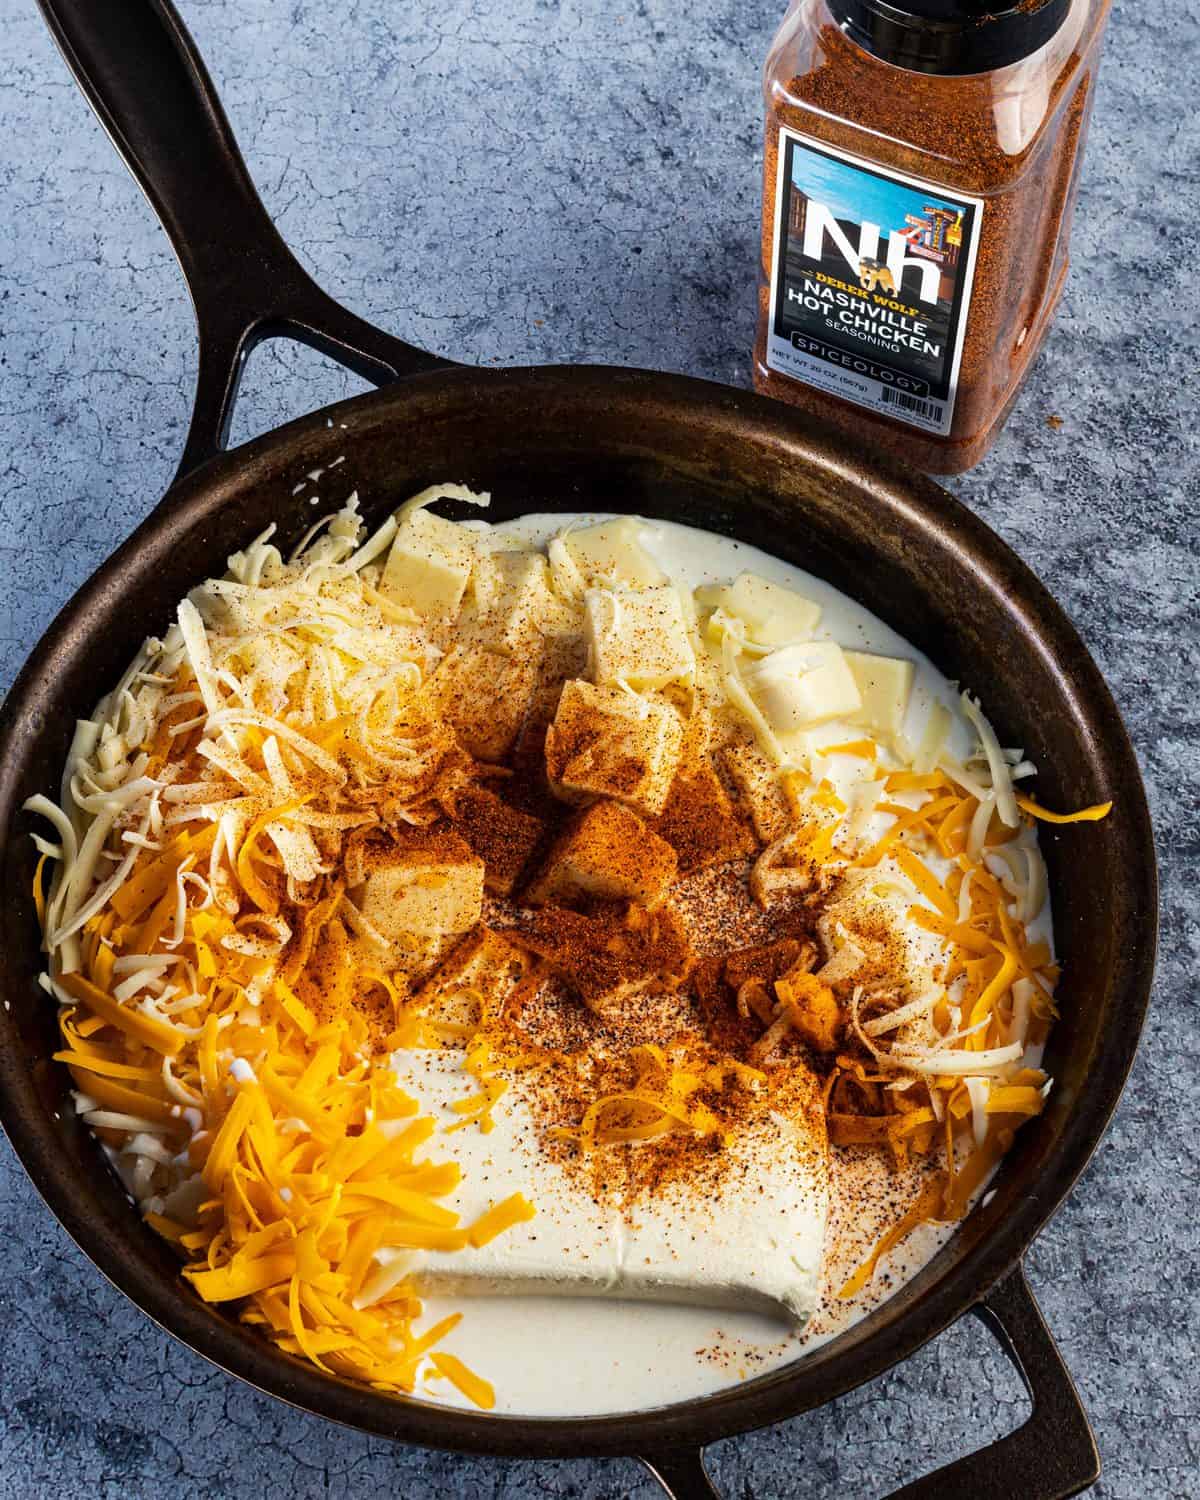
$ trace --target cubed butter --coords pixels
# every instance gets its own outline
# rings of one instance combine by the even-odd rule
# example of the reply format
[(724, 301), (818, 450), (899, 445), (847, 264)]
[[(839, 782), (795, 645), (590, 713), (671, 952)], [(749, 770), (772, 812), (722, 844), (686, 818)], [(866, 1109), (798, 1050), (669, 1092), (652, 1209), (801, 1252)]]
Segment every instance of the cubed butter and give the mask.
[(451, 834), (416, 841), (386, 855), (369, 872), (357, 901), (364, 918), (392, 942), (406, 935), (427, 936), (466, 932), (481, 919), (484, 884), (484, 864), (462, 840)]
[(893, 736), (900, 732), (904, 723), (915, 674), (914, 664), (908, 660), (849, 651), (845, 653), (847, 663), (858, 687), (862, 701), (861, 708), (851, 716), (851, 722), (872, 728), (884, 735)]
[(550, 589), (547, 559), (538, 552), (501, 551), (478, 559), (473, 576), (474, 599), (469, 628), (473, 639), (490, 650), (507, 655), (539, 651), (545, 635), (570, 628), (571, 614)]
[(600, 685), (623, 681), (636, 689), (657, 689), (678, 680), (691, 678), (695, 670), (695, 659), (678, 591), (669, 586), (640, 589), (588, 589), (585, 594), (585, 629), (593, 680)]
[(600, 582), (640, 588), (662, 585), (668, 580), (640, 540), (646, 526), (637, 517), (625, 516), (570, 531), (562, 539), (568, 553), (588, 584)]
[(701, 756), (676, 775), (663, 811), (652, 823), (653, 830), (675, 850), (680, 871), (686, 873), (753, 854), (756, 846), (754, 838), (744, 820), (735, 813), (726, 790), (706, 756)]
[(622, 689), (574, 679), (564, 684), (553, 722), (546, 731), (545, 761), (548, 780), (554, 793), (568, 802), (591, 796), (611, 797), (650, 817), (662, 811), (680, 761), (684, 732), (678, 714), (667, 704), (638, 699)]
[(726, 768), (737, 791), (739, 804), (750, 816), (756, 833), (761, 842), (769, 843), (785, 834), (793, 824), (789, 804), (776, 769), (755, 746), (743, 744), (729, 747), (722, 753)]
[(400, 527), (393, 542), (380, 584), (380, 591), (429, 618), (446, 619), (458, 611), (472, 572), (476, 551), (470, 532), (459, 525), (423, 509), (412, 513)]
[(661, 903), (650, 915), (614, 910), (585, 914), (554, 903), (537, 910), (533, 920), (521, 933), (529, 948), (547, 961), (595, 1013), (615, 1015), (619, 1007), (654, 986), (661, 992), (676, 988), (693, 964), (693, 953), (686, 925), (669, 903)]
[(857, 712), (862, 707), (862, 698), (842, 648), (834, 642), (812, 642), (782, 647), (766, 656), (745, 674), (745, 680), (773, 729), (782, 733), (814, 725)]
[(541, 870), (527, 892), (527, 902), (537, 905), (556, 899), (569, 901), (578, 897), (611, 901), (634, 901), (651, 907), (662, 900), (677, 874), (677, 860), (674, 848), (649, 828), (630, 808), (607, 798), (593, 804), (574, 817), (552, 847)]
[(501, 934), (481, 925), (456, 945), (448, 956), (414, 996), (414, 1008), (435, 1022), (453, 1025), (477, 1026), (499, 1013), (532, 964), (529, 956)]
[(472, 644), (459, 644), (442, 659), (430, 681), (430, 693), (438, 712), (453, 726), (462, 745), (479, 760), (499, 762), (509, 754), (526, 719), (538, 688), (540, 656), (532, 651), (521, 655), (505, 656)]
[(509, 805), (493, 792), (482, 786), (468, 784), (455, 793), (451, 819), (454, 830), (485, 863), (485, 886), (488, 891), (505, 896), (510, 895), (522, 871), (542, 839), (545, 827), (541, 819)]
[(748, 638), (760, 645), (777, 645), (810, 639), (821, 618), (821, 606), (791, 589), (750, 572), (742, 572), (731, 585), (706, 587), (696, 591), (697, 600), (704, 607), (722, 610), (744, 622)]

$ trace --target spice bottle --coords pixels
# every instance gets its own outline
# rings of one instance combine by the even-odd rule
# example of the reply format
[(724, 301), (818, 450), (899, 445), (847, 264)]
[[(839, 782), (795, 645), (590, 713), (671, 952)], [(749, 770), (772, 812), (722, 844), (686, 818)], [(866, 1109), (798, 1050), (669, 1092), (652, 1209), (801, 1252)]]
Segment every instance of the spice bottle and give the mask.
[(933, 473), (958, 473), (978, 463), (997, 435), (1037, 352), (1063, 288), (1071, 219), (1108, 0), (1025, 0), (1010, 9), (995, 9), (985, 0), (794, 0), (765, 65), (766, 134), (760, 311), (754, 366), (759, 391), (814, 410)]

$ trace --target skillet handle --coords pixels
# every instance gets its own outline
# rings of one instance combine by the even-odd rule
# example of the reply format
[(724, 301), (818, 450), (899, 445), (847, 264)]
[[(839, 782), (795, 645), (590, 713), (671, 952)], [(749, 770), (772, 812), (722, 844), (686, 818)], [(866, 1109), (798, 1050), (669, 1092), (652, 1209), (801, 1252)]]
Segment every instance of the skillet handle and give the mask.
[[(1067, 1500), (1089, 1488), (1100, 1475), (1100, 1459), (1088, 1419), (1071, 1378), (1025, 1278), (1023, 1266), (1019, 1264), (973, 1309), (996, 1337), (1024, 1381), (1033, 1401), (1033, 1411), (1023, 1426), (984, 1449), (957, 1460), (893, 1492), (888, 1500), (955, 1500), (968, 1495), (974, 1500)], [(642, 1457), (671, 1500), (720, 1500), (707, 1475), (701, 1450), (680, 1448)]]
[(211, 80), (191, 38), (169, 0), (38, 0), (43, 15), (79, 86), (166, 229), (188, 283), (199, 329), (199, 374), (191, 424), (176, 480), (224, 448), (241, 372), (250, 350), (264, 338), (287, 335), (332, 357), (375, 384), (449, 365), (374, 327), (329, 297), (300, 265), (272, 223), (254, 187)]

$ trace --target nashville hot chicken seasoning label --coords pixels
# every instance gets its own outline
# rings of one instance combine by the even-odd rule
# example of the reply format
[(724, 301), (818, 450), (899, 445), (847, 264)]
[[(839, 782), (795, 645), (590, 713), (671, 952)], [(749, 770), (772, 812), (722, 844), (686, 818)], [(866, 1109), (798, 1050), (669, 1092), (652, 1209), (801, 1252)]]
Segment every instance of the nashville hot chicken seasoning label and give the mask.
[(775, 371), (930, 433), (950, 433), (984, 207), (980, 200), (898, 172), (885, 170), (786, 128), (780, 132), (766, 364)]

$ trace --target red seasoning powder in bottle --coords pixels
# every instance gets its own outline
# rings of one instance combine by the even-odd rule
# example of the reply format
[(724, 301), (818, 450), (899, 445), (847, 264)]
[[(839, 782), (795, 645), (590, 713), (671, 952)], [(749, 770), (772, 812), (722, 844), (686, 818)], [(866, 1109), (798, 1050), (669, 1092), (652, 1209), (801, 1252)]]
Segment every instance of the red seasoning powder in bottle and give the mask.
[(773, 45), (765, 70), (766, 132), (760, 313), (754, 363), (755, 385), (763, 393), (811, 409), (932, 473), (959, 473), (980, 461), (997, 434), (1041, 344), (1066, 279), (1071, 218), (1109, 0), (1027, 0), (1009, 9), (967, 0), (795, 0)]

